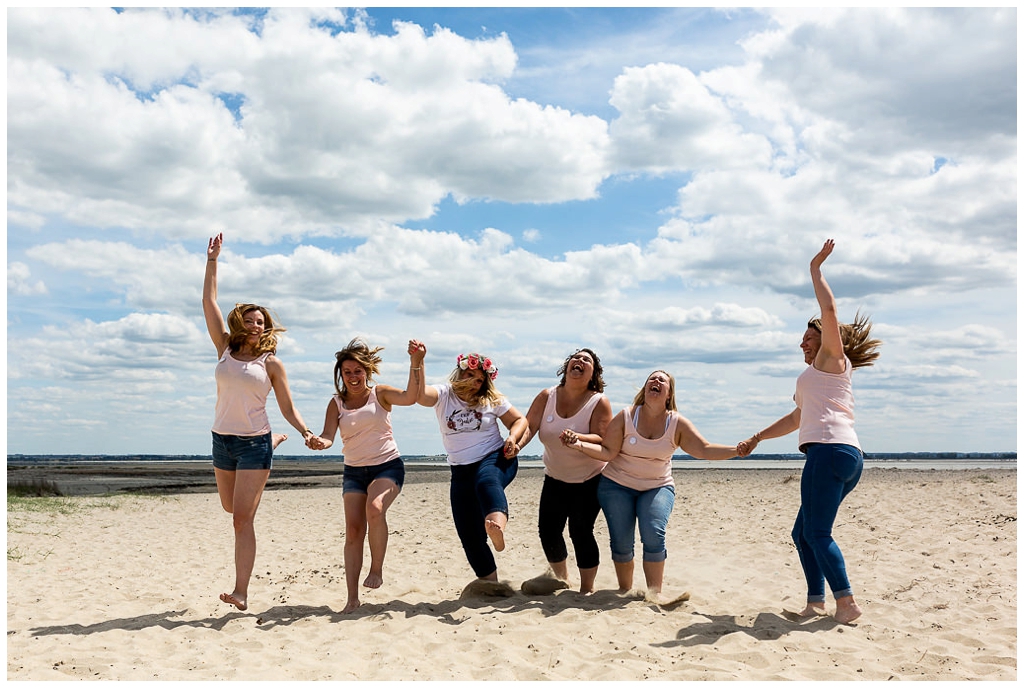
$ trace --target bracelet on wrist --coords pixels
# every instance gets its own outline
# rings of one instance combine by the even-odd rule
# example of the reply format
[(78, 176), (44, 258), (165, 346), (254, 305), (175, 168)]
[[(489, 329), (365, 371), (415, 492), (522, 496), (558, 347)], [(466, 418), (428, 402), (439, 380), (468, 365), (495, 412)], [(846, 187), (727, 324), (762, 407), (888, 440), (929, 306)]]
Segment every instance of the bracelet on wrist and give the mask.
[(423, 368), (421, 367), (410, 367), (410, 370), (420, 370)]

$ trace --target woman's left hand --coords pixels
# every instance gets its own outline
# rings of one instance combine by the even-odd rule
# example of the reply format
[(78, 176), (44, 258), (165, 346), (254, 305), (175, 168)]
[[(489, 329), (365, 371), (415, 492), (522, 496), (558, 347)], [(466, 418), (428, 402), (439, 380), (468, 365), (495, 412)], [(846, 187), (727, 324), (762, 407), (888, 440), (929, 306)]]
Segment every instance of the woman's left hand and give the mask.
[(505, 442), (504, 449), (504, 458), (510, 459), (516, 456), (519, 451), (519, 447), (517, 443), (510, 437), (508, 437)]

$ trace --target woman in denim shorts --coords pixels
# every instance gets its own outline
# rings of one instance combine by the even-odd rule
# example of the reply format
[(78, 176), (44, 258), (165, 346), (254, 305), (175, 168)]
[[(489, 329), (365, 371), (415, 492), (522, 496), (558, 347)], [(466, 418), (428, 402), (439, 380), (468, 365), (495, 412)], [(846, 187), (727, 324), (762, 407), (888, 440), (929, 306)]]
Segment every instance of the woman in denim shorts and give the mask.
[[(674, 505), (674, 483), (671, 473), (671, 458), (677, 447), (696, 458), (714, 460), (729, 459), (737, 454), (736, 447), (709, 443), (688, 420), (676, 411), (674, 378), (664, 370), (652, 371), (631, 405), (613, 418), (601, 444), (583, 441), (571, 430), (566, 432), (565, 441), (591, 458), (607, 462), (597, 489), (598, 499), (608, 525), (613, 560), (620, 593), (632, 590), (634, 566), (634, 536), (638, 525), (643, 549), (643, 568), (648, 591), (657, 600), (661, 593), (667, 552), (665, 541), (668, 519)], [(675, 599), (688, 599), (685, 594)]]
[(232, 592), (220, 594), (220, 599), (242, 610), (247, 609), (248, 586), (255, 559), (256, 545), (254, 517), (271, 468), (273, 451), (288, 435), (272, 434), (265, 407), (268, 394), (273, 389), (281, 412), (286, 420), (306, 437), (313, 436), (298, 411), (294, 408), (284, 366), (276, 356), (277, 334), (285, 330), (277, 326), (267, 308), (253, 304), (238, 304), (228, 315), (226, 325), (217, 301), (217, 261), (223, 242), (222, 233), (209, 240), (202, 301), (207, 328), (219, 356), (215, 373), (217, 384), (217, 399), (214, 424), (212, 430), (214, 468), (220, 501), (225, 511), (232, 514), (235, 537), (235, 584)]
[(391, 412), (392, 406), (409, 406), (416, 402), (426, 348), (416, 340), (409, 340), (410, 371), (406, 391), (382, 384), (371, 385), (382, 361), (378, 354), (384, 347), (372, 348), (357, 337), (336, 354), (334, 380), (336, 393), (328, 403), (322, 433), (307, 440), (308, 447), (319, 451), (333, 446), (335, 434), (340, 434), (344, 459), (343, 496), (346, 523), (344, 553), (347, 594), (345, 613), (360, 606), (358, 581), (362, 567), (364, 543), (369, 532), (370, 566), (363, 585), (368, 588), (379, 588), (383, 582), (383, 566), (388, 540), (387, 511), (402, 489), (405, 474), (404, 465), (392, 433)]

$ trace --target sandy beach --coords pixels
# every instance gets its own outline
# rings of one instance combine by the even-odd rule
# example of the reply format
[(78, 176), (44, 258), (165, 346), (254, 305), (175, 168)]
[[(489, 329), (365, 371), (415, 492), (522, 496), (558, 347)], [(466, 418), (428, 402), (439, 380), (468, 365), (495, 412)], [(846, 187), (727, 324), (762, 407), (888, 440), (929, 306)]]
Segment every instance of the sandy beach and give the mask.
[[(789, 534), (798, 504), (798, 470), (740, 470), (710, 463), (708, 469), (675, 471), (677, 500), (669, 525), (665, 594), (691, 593), (690, 601), (668, 608), (644, 600), (643, 594), (617, 595), (603, 517), (596, 526), (603, 553), (595, 594), (584, 597), (569, 589), (546, 596), (525, 596), (518, 587), (547, 569), (535, 527), (543, 471), (525, 468), (508, 490), (512, 513), (504, 552), (497, 555), (500, 576), (518, 591), (511, 597), (459, 599), (473, 576), (460, 547), (448, 509), (446, 468), (413, 472), (389, 514), (390, 542), (383, 587), (362, 593), (363, 607), (343, 615), (342, 498), (340, 486), (282, 485), (265, 493), (256, 522), (259, 544), (248, 612), (240, 612), (218, 601), (233, 580), (231, 520), (210, 490), (150, 495), (79, 496), (9, 501), (7, 540), (7, 678), (11, 680), (125, 679), (194, 680), (763, 680), (1016, 679), (1017, 595), (1016, 470), (866, 470), (860, 484), (841, 508), (836, 531), (864, 617), (853, 626), (840, 626), (829, 618), (795, 621), (786, 612), (802, 609), (806, 589)], [(570, 571), (577, 576), (570, 544)]]

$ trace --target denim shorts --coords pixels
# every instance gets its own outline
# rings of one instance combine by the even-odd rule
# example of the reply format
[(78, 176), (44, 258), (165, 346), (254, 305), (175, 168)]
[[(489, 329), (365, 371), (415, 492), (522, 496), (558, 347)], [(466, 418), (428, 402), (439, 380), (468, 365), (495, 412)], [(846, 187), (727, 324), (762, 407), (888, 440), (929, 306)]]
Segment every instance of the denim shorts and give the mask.
[(212, 436), (212, 448), (213, 464), (215, 468), (229, 471), (242, 470), (269, 470), (272, 466), (272, 457), (273, 451), (271, 439), (271, 433), (255, 436), (222, 435), (214, 432)]
[(404, 462), (400, 457), (381, 464), (368, 466), (353, 466), (345, 465), (343, 475), (343, 493), (354, 493), (367, 494), (369, 485), (376, 479), (387, 479), (393, 481), (400, 490), (404, 484), (405, 472)]

